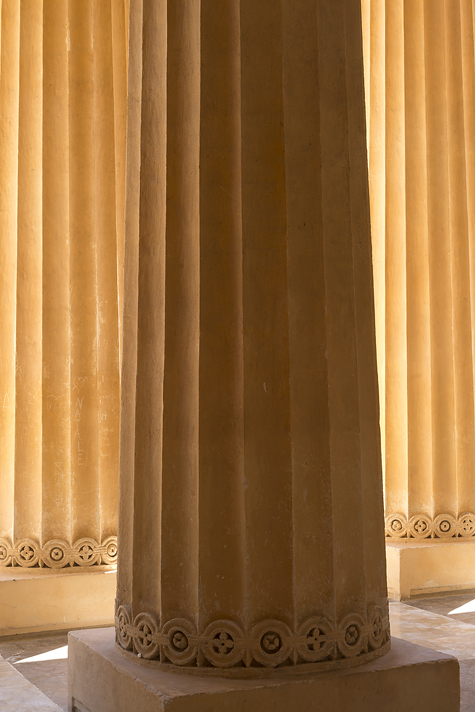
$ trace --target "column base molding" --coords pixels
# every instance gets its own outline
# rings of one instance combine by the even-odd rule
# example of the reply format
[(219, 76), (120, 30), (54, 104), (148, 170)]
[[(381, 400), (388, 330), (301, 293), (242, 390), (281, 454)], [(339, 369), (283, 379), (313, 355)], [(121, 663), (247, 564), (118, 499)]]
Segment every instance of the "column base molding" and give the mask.
[(431, 538), (449, 539), (454, 538), (468, 538), (475, 537), (475, 515), (471, 511), (460, 514), (457, 518), (447, 513), (441, 514), (434, 518), (424, 514), (413, 515), (409, 520), (402, 514), (391, 514), (385, 517), (385, 534), (388, 539), (410, 539), (423, 540)]
[(116, 567), (106, 566), (96, 566), (88, 569), (68, 568), (59, 571), (52, 569), (26, 569), (20, 568), (0, 569), (0, 635), (5, 636), (84, 627), (112, 625), (114, 620), (114, 603), (116, 584)]
[(475, 539), (445, 539), (407, 540), (386, 541), (388, 592), (389, 597), (395, 600), (406, 600), (444, 594), (462, 592), (475, 592)]
[(225, 669), (227, 676), (244, 677), (261, 677), (274, 673), (278, 675), (323, 671), (362, 664), (387, 653), (390, 647), (389, 618), (378, 605), (372, 608), (365, 619), (357, 614), (349, 614), (337, 623), (320, 616), (306, 618), (294, 632), (282, 621), (271, 619), (259, 621), (246, 632), (233, 620), (214, 620), (200, 635), (192, 621), (180, 618), (167, 621), (161, 627), (154, 613), (141, 612), (132, 619), (129, 606), (118, 605), (115, 628), (118, 644), (125, 650), (124, 654), (155, 661), (155, 665), (165, 669), (186, 667), (190, 673), (222, 675)]
[(42, 546), (32, 538), (25, 538), (18, 541), (13, 545), (8, 539), (0, 539), (0, 567), (45, 568), (60, 569), (68, 566), (73, 567), (87, 567), (101, 565), (117, 565), (117, 536), (109, 536), (99, 544), (94, 538), (84, 537), (72, 544), (60, 539), (52, 539), (46, 542)]
[(299, 676), (249, 680), (220, 677), (200, 677), (183, 672), (178, 673), (159, 670), (151, 661), (126, 659), (116, 646), (114, 629), (77, 630), (69, 635), (69, 709), (75, 712), (126, 712), (137, 708), (144, 712), (220, 712), (225, 709), (229, 712), (290, 712), (318, 707), (319, 712), (341, 712), (376, 709), (383, 709), (387, 712), (416, 709), (420, 712), (452, 712), (459, 707), (459, 666), (455, 658), (392, 637), (392, 649), (387, 655), (369, 663), (345, 670)]

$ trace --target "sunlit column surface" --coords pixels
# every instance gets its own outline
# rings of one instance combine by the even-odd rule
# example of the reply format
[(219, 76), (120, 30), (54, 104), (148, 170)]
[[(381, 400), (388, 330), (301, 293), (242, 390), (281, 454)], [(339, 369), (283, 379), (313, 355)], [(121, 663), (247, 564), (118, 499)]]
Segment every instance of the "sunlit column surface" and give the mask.
[(119, 410), (119, 346), (118, 263), (122, 263), (125, 168), (126, 44), (124, 0), (5, 0), (1, 3), (0, 126), (0, 409), (0, 566), (48, 566), (112, 564), (116, 559)]
[(472, 0), (363, 0), (365, 18), (366, 81), (374, 272), (376, 289), (377, 334), (385, 475), (386, 533), (389, 538), (470, 537), (475, 535), (474, 331), (474, 217), (474, 142), (475, 120), (474, 10)]

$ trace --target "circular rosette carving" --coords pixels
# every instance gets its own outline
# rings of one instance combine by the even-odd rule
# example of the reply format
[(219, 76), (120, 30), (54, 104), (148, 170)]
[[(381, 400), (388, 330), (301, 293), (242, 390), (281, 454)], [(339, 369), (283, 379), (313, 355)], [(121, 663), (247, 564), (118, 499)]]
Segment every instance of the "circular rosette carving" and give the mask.
[(219, 620), (210, 624), (206, 629), (203, 636), (206, 642), (202, 646), (202, 650), (206, 658), (213, 666), (223, 668), (231, 667), (241, 661), (244, 651), (244, 635), (240, 627), (236, 624), (230, 621), (223, 621)]
[(154, 615), (150, 613), (139, 613), (134, 620), (134, 646), (137, 652), (145, 659), (152, 659), (158, 657), (159, 653), (159, 628), (158, 623)]
[(131, 623), (130, 613), (127, 607), (120, 605), (117, 610), (116, 621), (116, 638), (119, 645), (126, 650), (131, 650), (133, 646), (133, 639), (130, 631)]
[(409, 521), (409, 531), (412, 537), (422, 539), (430, 537), (433, 529), (433, 524), (430, 517), (423, 514), (413, 515)]
[(16, 552), (14, 556), (14, 560), (17, 565), (28, 568), (33, 567), (38, 565), (40, 556), (38, 544), (32, 539), (25, 538), (17, 542), (15, 546)]
[(111, 536), (104, 540), (101, 547), (105, 550), (102, 553), (102, 560), (103, 564), (110, 565), (115, 565), (117, 562), (117, 554), (118, 550), (117, 543), (117, 537)]
[(471, 537), (475, 535), (475, 514), (468, 512), (459, 516), (458, 521), (458, 526), (459, 532), (462, 537)]
[(357, 614), (349, 614), (340, 622), (339, 629), (341, 633), (338, 642), (338, 647), (340, 651), (345, 658), (357, 657), (365, 648), (367, 641), (367, 634), (365, 631), (365, 623), (362, 617)]
[(457, 532), (457, 524), (456, 519), (452, 516), (448, 514), (444, 514), (436, 517), (434, 521), (434, 530), (437, 536), (441, 538), (450, 538), (456, 536)]
[(372, 612), (369, 623), (369, 633), (368, 638), (370, 647), (374, 650), (379, 649), (385, 641), (385, 635), (386, 631), (385, 622), (385, 618), (380, 608), (376, 607)]
[(78, 565), (84, 567), (92, 566), (98, 562), (100, 554), (97, 550), (98, 548), (98, 544), (93, 538), (81, 538), (74, 544), (72, 557), (74, 562)]
[(407, 530), (408, 528), (407, 520), (405, 516), (401, 514), (393, 514), (387, 516), (385, 520), (385, 524), (386, 536), (393, 538), (402, 538), (407, 536), (408, 532)]
[(301, 658), (309, 662), (315, 662), (323, 660), (327, 658), (334, 653), (335, 645), (333, 628), (330, 622), (322, 617), (311, 617), (301, 624), (298, 635), (301, 640), (297, 647), (298, 652)]
[(70, 558), (68, 554), (69, 547), (67, 543), (59, 539), (57, 540), (49, 540), (43, 548), (42, 556), (43, 562), (47, 567), (59, 569), (64, 567), (70, 562)]
[(0, 566), (9, 566), (12, 561), (12, 556), (10, 552), (12, 548), (11, 543), (7, 540), (2, 538), (0, 541)]
[(291, 652), (291, 632), (288, 626), (282, 622), (275, 620), (264, 620), (253, 627), (251, 632), (252, 650), (253, 658), (258, 662), (267, 667), (276, 667), (287, 659)]
[(162, 636), (167, 639), (163, 643), (163, 652), (173, 665), (186, 665), (195, 662), (198, 650), (196, 630), (192, 622), (184, 619), (172, 619), (165, 624), (162, 631)]

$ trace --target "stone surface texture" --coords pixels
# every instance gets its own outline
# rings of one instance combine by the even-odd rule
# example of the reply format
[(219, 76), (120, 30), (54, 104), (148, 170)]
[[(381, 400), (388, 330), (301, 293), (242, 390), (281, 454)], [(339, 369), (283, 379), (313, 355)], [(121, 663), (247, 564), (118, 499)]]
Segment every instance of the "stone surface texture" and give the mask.
[(475, 97), (474, 4), (472, 0), (436, 0), (424, 3), (416, 0), (363, 0), (370, 186), (377, 341), (385, 486), (386, 533), (389, 538), (470, 538), (475, 536), (475, 482), (474, 355), (475, 308), (473, 282), (475, 271), (474, 234), (475, 202)]
[(101, 687), (101, 712), (127, 712), (138, 709), (142, 712), (174, 711), (207, 712), (254, 710), (274, 710), (278, 712), (307, 709), (323, 712), (346, 712), (350, 709), (369, 711), (375, 709), (393, 712), (416, 710), (423, 712), (454, 712), (459, 710), (459, 664), (452, 657), (394, 638), (391, 653), (377, 660), (345, 671), (270, 680), (245, 680), (210, 678), (203, 679), (184, 673), (171, 673), (154, 669), (151, 663), (144, 661), (139, 665), (124, 658), (114, 644), (114, 634), (112, 628), (69, 633), (70, 706), (73, 711), (96, 710), (95, 694)]
[(68, 569), (61, 571), (46, 569), (23, 569), (13, 568), (0, 570), (0, 636), (26, 633), (36, 631), (46, 631), (70, 629), (79, 626), (112, 625), (114, 620), (114, 601), (116, 585), (116, 572), (114, 568), (91, 567), (86, 569)]
[(368, 187), (360, 0), (237, 1), (171, 4), (134, 0), (130, 7), (128, 152), (120, 471), (120, 542), (116, 622), (118, 642), (130, 656), (137, 655), (169, 668), (182, 667), (195, 672), (258, 676), (272, 671), (325, 670), (363, 663), (389, 650)]
[(459, 539), (409, 540), (403, 539), (395, 541), (388, 539), (386, 549), (387, 561), (388, 591), (390, 598), (398, 600), (408, 600), (412, 598), (449, 593), (475, 591), (475, 539)]
[(119, 415), (119, 320), (124, 236), (126, 56), (125, 1), (96, 2), (90, 0), (3, 2), (0, 17), (1, 56), (0, 103), (0, 254), (1, 265), (0, 300), (2, 317), (0, 327), (0, 567), (63, 569), (116, 563)]

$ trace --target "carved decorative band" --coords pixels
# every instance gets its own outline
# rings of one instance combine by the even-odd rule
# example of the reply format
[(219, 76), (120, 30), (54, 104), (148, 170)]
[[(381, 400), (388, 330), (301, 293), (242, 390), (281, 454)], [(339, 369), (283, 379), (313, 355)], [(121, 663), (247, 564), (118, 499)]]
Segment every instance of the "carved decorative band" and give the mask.
[(432, 518), (424, 514), (414, 515), (409, 520), (402, 514), (392, 514), (387, 516), (385, 520), (386, 524), (386, 537), (399, 539), (404, 538), (426, 539), (427, 538), (449, 538), (456, 537), (469, 538), (475, 536), (475, 514), (467, 512), (456, 518), (449, 514), (442, 514)]
[(173, 619), (160, 626), (156, 616), (149, 612), (140, 613), (132, 620), (129, 606), (119, 605), (116, 612), (116, 640), (122, 648), (136, 653), (139, 657), (177, 666), (225, 668), (275, 668), (279, 666), (295, 666), (311, 663), (320, 663), (316, 667), (327, 669), (334, 664), (346, 660), (353, 664), (364, 661), (360, 658), (372, 657), (389, 642), (389, 618), (376, 606), (366, 619), (357, 614), (348, 614), (336, 625), (326, 618), (318, 616), (308, 617), (294, 632), (282, 621), (268, 619), (255, 624), (247, 634), (234, 622), (226, 620), (216, 620), (199, 635), (192, 621), (185, 619)]
[(109, 536), (100, 545), (93, 539), (88, 537), (79, 539), (73, 546), (60, 539), (53, 539), (41, 546), (34, 540), (27, 538), (17, 541), (14, 547), (7, 539), (0, 539), (0, 567), (8, 566), (29, 568), (34, 567), (45, 567), (59, 569), (68, 566), (75, 566), (88, 567), (101, 564), (110, 565), (116, 564), (117, 558), (117, 537)]

